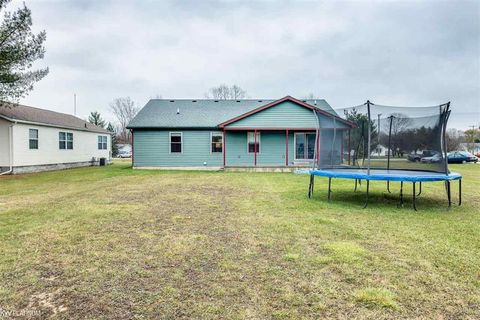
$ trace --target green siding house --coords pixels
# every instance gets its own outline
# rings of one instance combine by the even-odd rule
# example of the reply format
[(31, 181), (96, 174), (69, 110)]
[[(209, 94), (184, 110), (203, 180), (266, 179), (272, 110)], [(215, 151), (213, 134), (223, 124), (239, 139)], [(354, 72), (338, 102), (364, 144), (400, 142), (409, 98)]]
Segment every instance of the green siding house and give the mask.
[(326, 149), (331, 145), (333, 137), (325, 130), (316, 142), (316, 132), (318, 127), (324, 129), (335, 128), (349, 130), (352, 124), (340, 118), (325, 100), (299, 100), (289, 96), (277, 100), (185, 100), (151, 99), (128, 126), (133, 136), (132, 160), (134, 168), (197, 169), (209, 169), (259, 167), (285, 168), (307, 166), (314, 158), (315, 152), (320, 153), (324, 144)]

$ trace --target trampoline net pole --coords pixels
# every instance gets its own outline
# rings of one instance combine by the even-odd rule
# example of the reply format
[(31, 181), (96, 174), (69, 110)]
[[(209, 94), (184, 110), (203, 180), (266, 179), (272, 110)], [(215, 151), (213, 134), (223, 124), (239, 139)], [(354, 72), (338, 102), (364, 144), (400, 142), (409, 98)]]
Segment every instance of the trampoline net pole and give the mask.
[(371, 104), (369, 100), (367, 100), (368, 121), (367, 126), (368, 124), (368, 136), (367, 153), (368, 151), (367, 158), (367, 171), (369, 175), (370, 173), (371, 147), (371, 117), (370, 104)]
[(336, 144), (336, 120), (337, 119), (333, 118), (333, 136), (330, 153), (330, 166), (333, 167), (334, 165), (334, 157), (336, 152), (335, 148)]
[(391, 169), (390, 168), (390, 164), (391, 150), (391, 137), (392, 129), (393, 115), (392, 115), (388, 118), (390, 118), (389, 129), (388, 141), (387, 158), (387, 170)]
[(312, 110), (316, 120), (316, 134), (315, 139), (314, 152), (312, 165), (312, 169), (319, 168), (320, 166), (320, 160), (318, 156), (319, 151), (318, 148), (319, 142), (320, 136), (319, 138), (320, 130), (320, 124), (318, 115), (315, 109)]
[(450, 114), (450, 109), (449, 111), (450, 103), (451, 102), (448, 102), (445, 107), (445, 108), (443, 112), (443, 116), (441, 116), (442, 121), (443, 119), (442, 128), (442, 137), (443, 141), (441, 146), (443, 150), (442, 151), (444, 159), (445, 174), (449, 175), (448, 164), (448, 154), (446, 138), (446, 134), (447, 124)]

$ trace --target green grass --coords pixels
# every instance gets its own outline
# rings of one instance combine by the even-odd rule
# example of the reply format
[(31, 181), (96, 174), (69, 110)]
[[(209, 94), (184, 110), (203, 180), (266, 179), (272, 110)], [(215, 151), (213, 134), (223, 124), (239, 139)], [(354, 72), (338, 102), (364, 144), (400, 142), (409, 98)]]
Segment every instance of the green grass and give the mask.
[[(0, 312), (24, 313), (34, 318), (90, 319), (135, 318), (190, 319), (302, 319), (355, 318), (395, 319), (402, 318), (443, 319), (480, 318), (480, 165), (452, 165), (451, 170), (463, 173), (464, 204), (447, 211), (444, 188), (441, 183), (426, 183), (415, 213), (408, 196), (404, 208), (396, 208), (397, 194), (385, 195), (385, 183), (371, 183), (372, 195), (369, 209), (362, 209), (364, 185), (354, 194), (351, 180), (333, 180), (332, 202), (326, 202), (326, 180), (317, 179), (314, 199), (306, 199), (308, 176), (291, 174), (151, 171), (132, 170), (123, 162), (105, 168), (95, 167), (28, 175), (0, 177)], [(392, 184), (392, 190), (398, 190), (398, 184)]]

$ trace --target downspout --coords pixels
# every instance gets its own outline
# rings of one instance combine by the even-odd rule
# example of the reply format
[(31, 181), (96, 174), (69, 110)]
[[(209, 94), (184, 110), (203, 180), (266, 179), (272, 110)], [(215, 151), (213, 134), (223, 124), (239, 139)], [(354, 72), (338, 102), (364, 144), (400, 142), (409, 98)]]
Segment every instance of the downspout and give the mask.
[(11, 174), (13, 171), (13, 127), (15, 123), (12, 123), (9, 127), (9, 164), (9, 170), (0, 174), (0, 176), (3, 175)]

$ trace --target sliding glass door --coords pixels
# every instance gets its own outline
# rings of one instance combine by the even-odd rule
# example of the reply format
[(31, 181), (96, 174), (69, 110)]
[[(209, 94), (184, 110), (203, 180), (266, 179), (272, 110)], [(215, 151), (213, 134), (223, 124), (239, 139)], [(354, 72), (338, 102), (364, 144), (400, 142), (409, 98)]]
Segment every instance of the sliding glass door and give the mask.
[(316, 133), (295, 133), (295, 160), (307, 160), (314, 159), (315, 147), (315, 143)]

